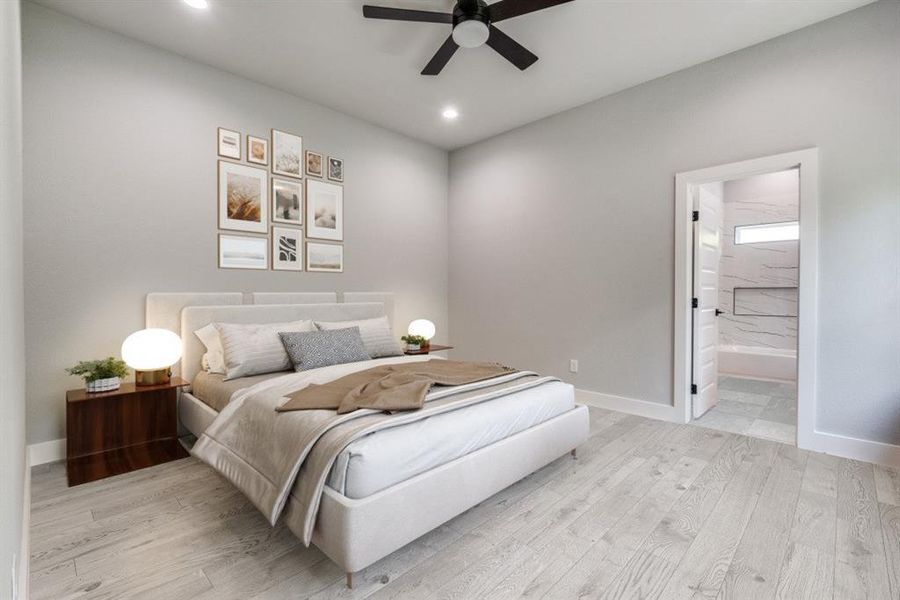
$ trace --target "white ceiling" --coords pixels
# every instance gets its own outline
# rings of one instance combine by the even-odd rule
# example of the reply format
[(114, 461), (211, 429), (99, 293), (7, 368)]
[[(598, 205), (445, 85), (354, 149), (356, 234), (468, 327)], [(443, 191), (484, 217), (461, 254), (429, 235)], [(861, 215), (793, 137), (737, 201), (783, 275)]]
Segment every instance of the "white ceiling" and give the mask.
[[(540, 61), (522, 73), (487, 47), (460, 49), (437, 78), (418, 74), (450, 32), (448, 25), (370, 20), (362, 18), (362, 0), (312, 0), (278, 1), (210, 0), (210, 10), (198, 11), (177, 0), (37, 0), (42, 4), (83, 20), (308, 99), (450, 150), (698, 63), (732, 52), (867, 4), (871, 0), (618, 0), (579, 0), (497, 24), (504, 31), (540, 57)], [(431, 10), (449, 10), (453, 0), (367, 0), (370, 4)], [(440, 111), (449, 104), (458, 108), (461, 117), (453, 123), (443, 122)]]

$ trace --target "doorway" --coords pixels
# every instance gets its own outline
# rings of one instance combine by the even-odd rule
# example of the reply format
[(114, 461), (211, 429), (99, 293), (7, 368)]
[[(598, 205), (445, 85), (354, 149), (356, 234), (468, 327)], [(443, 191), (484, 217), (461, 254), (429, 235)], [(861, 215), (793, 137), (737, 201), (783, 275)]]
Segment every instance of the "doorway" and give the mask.
[(676, 178), (676, 287), (675, 406), (684, 421), (702, 426), (806, 447), (814, 429), (815, 399), (815, 272), (817, 151), (813, 149), (679, 174)]

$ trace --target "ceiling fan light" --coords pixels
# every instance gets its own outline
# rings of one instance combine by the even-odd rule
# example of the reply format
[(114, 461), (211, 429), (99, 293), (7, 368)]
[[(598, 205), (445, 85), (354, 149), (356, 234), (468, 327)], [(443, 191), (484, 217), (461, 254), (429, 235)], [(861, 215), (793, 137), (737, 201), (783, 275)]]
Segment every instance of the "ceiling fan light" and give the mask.
[(455, 26), (452, 32), (452, 36), (454, 41), (458, 46), (466, 48), (475, 48), (480, 46), (487, 42), (489, 35), (489, 30), (487, 25), (479, 20), (472, 20), (462, 21)]

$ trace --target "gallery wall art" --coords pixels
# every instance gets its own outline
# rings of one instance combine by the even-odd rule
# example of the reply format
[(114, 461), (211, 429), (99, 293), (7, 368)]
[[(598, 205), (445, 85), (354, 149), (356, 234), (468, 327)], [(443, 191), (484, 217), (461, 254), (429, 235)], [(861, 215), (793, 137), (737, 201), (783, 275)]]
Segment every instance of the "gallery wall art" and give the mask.
[(343, 271), (343, 246), (339, 244), (332, 244), (312, 242), (307, 242), (307, 248), (306, 252), (307, 260), (307, 271), (314, 272), (327, 272), (338, 273)]
[(261, 233), (268, 233), (268, 187), (267, 174), (265, 170), (224, 161), (219, 161), (218, 199), (219, 203), (219, 229)]
[(238, 132), (222, 128), (218, 128), (218, 155), (225, 158), (241, 160), (241, 152), (240, 133)]
[(271, 132), (272, 142), (272, 171), (274, 174), (298, 178), (302, 177), (301, 167), (303, 159), (302, 144), (302, 137), (274, 129)]
[(303, 186), (301, 182), (272, 178), (272, 201), (273, 205), (272, 216), (272, 222), (289, 224), (298, 226), (302, 225), (302, 210)]
[(344, 171), (343, 160), (335, 157), (329, 156), (328, 159), (328, 179), (332, 181), (343, 182), (344, 178)]
[(277, 226), (272, 228), (272, 270), (302, 271), (302, 230), (285, 227), (279, 227)]
[(264, 270), (268, 269), (268, 239), (264, 237), (246, 236), (223, 234), (219, 234), (219, 267), (225, 269), (245, 269)]
[(263, 165), (268, 165), (269, 158), (269, 145), (268, 140), (258, 137), (247, 135), (247, 161), (251, 163)]
[[(343, 246), (339, 243), (321, 243), (307, 240), (343, 241), (343, 190), (344, 160), (311, 150), (304, 151), (302, 136), (272, 128), (268, 139), (225, 128), (217, 128), (217, 155), (228, 160), (218, 160), (218, 267), (225, 269), (242, 269), (296, 272), (343, 272)], [(246, 138), (246, 152), (242, 154), (242, 137)]]
[(306, 236), (310, 238), (338, 241), (343, 241), (343, 187), (332, 183), (307, 179), (307, 204), (306, 217), (307, 227)]
[(306, 154), (306, 173), (307, 177), (311, 177), (322, 178), (324, 175), (324, 159), (322, 154), (307, 149)]

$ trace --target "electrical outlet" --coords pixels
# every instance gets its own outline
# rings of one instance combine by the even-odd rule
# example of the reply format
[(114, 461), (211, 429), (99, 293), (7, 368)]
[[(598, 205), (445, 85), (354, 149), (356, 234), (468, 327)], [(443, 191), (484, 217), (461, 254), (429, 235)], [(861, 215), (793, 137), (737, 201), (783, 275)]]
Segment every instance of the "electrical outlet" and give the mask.
[(578, 360), (576, 359), (570, 359), (569, 365), (569, 369), (571, 373), (577, 373), (578, 371)]

